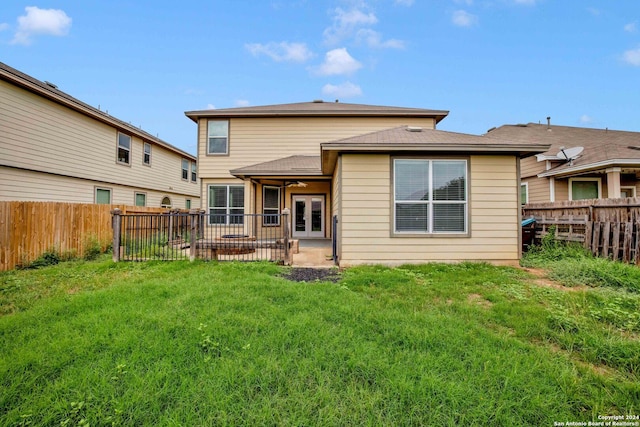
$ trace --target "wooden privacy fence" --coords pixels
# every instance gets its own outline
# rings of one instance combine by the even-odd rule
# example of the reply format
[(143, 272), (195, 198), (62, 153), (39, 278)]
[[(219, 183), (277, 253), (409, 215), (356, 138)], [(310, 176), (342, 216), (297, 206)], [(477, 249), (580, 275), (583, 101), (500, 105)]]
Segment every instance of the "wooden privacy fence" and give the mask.
[(129, 214), (136, 213), (158, 213), (168, 211), (163, 208), (133, 207), (122, 205), (79, 204), (55, 202), (30, 202), (10, 201), (0, 203), (0, 270), (9, 270), (21, 265), (26, 265), (36, 259), (46, 251), (53, 250), (63, 254), (67, 253), (83, 256), (89, 240), (96, 239), (105, 248), (111, 243), (112, 235), (111, 209), (118, 208)]
[(640, 198), (628, 198), (624, 199), (598, 199), (549, 203), (528, 204), (523, 207), (523, 218), (536, 217), (536, 239), (540, 239), (553, 229), (557, 240), (561, 240), (579, 242), (596, 256), (640, 265)]

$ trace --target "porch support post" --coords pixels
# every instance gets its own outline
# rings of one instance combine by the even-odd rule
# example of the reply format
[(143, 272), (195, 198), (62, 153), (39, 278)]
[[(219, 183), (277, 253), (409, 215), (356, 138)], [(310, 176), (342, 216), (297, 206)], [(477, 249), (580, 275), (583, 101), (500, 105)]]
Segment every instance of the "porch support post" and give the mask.
[(289, 222), (290, 208), (285, 208), (282, 212), (283, 228), (284, 234), (283, 238), (284, 244), (284, 265), (291, 265), (290, 255), (290, 250), (289, 246), (290, 236)]
[(113, 262), (118, 262), (120, 259), (121, 230), (122, 220), (122, 211), (118, 208), (111, 211), (112, 217), (113, 238), (112, 245), (112, 256)]
[(621, 167), (614, 167), (606, 169), (607, 179), (607, 184), (608, 194), (607, 198), (621, 198), (621, 186), (620, 181)]

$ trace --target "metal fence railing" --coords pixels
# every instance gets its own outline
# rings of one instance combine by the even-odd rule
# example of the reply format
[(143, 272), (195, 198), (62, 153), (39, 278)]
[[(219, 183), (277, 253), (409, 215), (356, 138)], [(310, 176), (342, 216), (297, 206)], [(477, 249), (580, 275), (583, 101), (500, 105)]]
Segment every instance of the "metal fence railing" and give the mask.
[(158, 214), (143, 214), (127, 215), (117, 209), (112, 211), (113, 229), (113, 261), (126, 261), (199, 259), (223, 261), (228, 260), (237, 260), (248, 261), (267, 260), (290, 265), (291, 259), (289, 221), (289, 210), (285, 209), (281, 214), (210, 214), (203, 211), (173, 212)]

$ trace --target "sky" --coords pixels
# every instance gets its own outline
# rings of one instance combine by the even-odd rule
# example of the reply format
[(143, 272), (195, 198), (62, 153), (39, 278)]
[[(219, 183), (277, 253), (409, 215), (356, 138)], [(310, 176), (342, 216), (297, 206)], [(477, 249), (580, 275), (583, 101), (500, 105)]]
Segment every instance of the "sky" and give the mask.
[(640, 131), (640, 0), (202, 0), (178, 1), (94, 0), (2, 0), (0, 7), (0, 61), (38, 79), (56, 84), (59, 89), (82, 101), (134, 125), (190, 153), (196, 154), (196, 125), (184, 115), (185, 111), (304, 102), (321, 99), (326, 101), (446, 110), (451, 112), (437, 127), (442, 130), (480, 135), (495, 126), (551, 120), (551, 124)]

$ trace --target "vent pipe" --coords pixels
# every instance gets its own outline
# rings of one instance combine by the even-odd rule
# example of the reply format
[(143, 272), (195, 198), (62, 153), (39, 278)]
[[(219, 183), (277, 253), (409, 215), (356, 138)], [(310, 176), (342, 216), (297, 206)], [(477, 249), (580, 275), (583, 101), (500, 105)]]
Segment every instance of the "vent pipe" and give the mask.
[(549, 115), (547, 118), (547, 130), (551, 130), (551, 121), (550, 123), (551, 118)]

